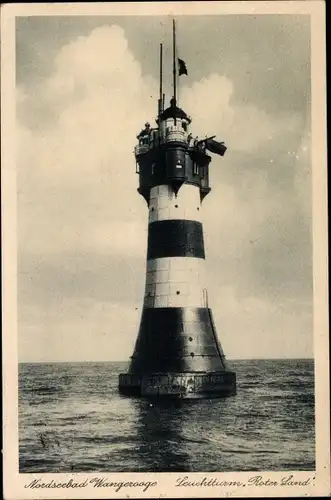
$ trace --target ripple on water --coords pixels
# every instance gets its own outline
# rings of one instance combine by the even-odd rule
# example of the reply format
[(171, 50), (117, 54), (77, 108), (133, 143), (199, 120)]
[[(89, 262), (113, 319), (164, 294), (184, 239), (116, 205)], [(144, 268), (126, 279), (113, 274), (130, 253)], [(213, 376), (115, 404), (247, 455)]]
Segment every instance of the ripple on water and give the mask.
[(189, 472), (202, 471), (314, 470), (314, 368), (311, 360), (260, 360), (232, 362), (238, 378), (238, 394), (234, 397), (222, 400), (170, 401), (154, 401), (152, 405), (144, 400), (126, 398), (117, 394), (117, 377), (124, 367), (118, 363), (90, 363), (24, 364), (19, 367), (19, 398), (20, 471), (24, 472), (163, 471)]

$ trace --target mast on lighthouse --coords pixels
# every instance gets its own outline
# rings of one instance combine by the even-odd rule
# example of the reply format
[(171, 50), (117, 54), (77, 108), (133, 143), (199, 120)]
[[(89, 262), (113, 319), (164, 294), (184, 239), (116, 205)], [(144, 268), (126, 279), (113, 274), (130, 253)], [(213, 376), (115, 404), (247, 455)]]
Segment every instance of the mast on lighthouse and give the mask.
[(119, 389), (122, 394), (145, 396), (170, 396), (180, 398), (219, 397), (236, 393), (236, 375), (228, 367), (216, 330), (208, 300), (207, 286), (204, 273), (205, 259), (201, 205), (204, 198), (211, 190), (209, 183), (209, 166), (211, 159), (207, 151), (223, 156), (226, 150), (224, 144), (214, 140), (214, 136), (201, 140), (192, 138), (190, 131), (191, 118), (177, 104), (177, 75), (188, 74), (183, 60), (177, 58), (175, 21), (173, 23), (173, 96), (168, 107), (164, 110), (162, 44), (160, 46), (160, 89), (156, 127), (152, 128), (148, 122), (137, 137), (138, 143), (135, 148), (136, 171), (139, 175), (138, 191), (146, 200), (149, 212), (145, 292), (139, 332), (128, 372), (119, 375)]

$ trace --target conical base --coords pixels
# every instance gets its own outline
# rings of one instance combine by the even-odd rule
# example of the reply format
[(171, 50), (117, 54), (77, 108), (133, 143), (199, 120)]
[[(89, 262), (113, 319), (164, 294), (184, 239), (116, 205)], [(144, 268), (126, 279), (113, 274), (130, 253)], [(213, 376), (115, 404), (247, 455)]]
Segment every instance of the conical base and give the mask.
[(167, 396), (181, 398), (192, 398), (221, 397), (236, 394), (236, 378), (235, 373), (229, 370), (220, 344), (217, 338), (213, 321), (211, 310), (207, 308), (147, 308), (143, 310), (139, 333), (128, 373), (119, 374), (119, 391), (124, 394), (150, 397), (159, 396)]

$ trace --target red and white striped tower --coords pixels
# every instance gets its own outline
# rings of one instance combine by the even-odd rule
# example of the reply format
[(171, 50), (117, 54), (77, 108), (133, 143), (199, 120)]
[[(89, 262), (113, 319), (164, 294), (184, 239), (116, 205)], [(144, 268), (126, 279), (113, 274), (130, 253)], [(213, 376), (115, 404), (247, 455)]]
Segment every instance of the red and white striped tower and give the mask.
[(160, 93), (157, 128), (151, 129), (148, 124), (138, 137), (139, 143), (135, 150), (139, 180), (139, 192), (146, 200), (149, 211), (148, 240), (145, 295), (139, 332), (128, 372), (119, 375), (119, 389), (122, 394), (147, 396), (169, 396), (183, 398), (217, 397), (234, 394), (237, 390), (235, 373), (229, 370), (216, 331), (208, 300), (207, 285), (205, 279), (205, 254), (201, 213), (201, 201), (210, 192), (209, 181), (209, 164), (211, 159), (206, 150), (223, 155), (226, 149), (224, 145), (210, 138), (192, 144), (189, 133), (190, 119), (183, 110), (177, 107), (176, 87), (175, 30), (174, 28), (174, 96), (168, 108), (164, 110), (164, 96), (162, 92), (162, 44), (160, 48)]

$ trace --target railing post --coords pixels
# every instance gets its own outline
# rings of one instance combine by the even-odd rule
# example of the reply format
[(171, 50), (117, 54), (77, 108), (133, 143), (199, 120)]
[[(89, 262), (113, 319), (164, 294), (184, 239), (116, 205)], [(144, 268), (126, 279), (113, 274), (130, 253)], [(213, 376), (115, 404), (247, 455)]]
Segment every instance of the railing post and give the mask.
[(206, 308), (207, 307), (208, 308), (209, 307), (208, 302), (208, 292), (206, 288), (204, 288), (203, 291), (204, 304)]

